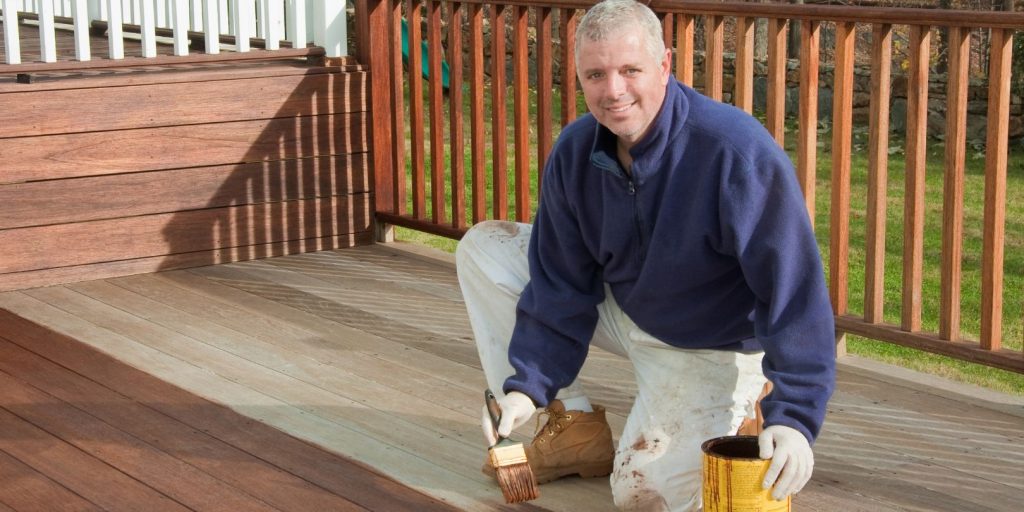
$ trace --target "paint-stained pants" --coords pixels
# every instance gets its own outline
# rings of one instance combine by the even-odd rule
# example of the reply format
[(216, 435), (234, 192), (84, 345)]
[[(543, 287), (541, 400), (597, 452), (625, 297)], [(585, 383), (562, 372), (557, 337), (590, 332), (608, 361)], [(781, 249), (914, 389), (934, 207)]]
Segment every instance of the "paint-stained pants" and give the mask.
[[(599, 307), (599, 322), (591, 344), (629, 359), (634, 366), (638, 392), (618, 443), (611, 483), (615, 504), (623, 510), (697, 511), (701, 505), (701, 442), (711, 438), (735, 433), (743, 419), (754, 415), (754, 405), (765, 381), (761, 368), (762, 353), (750, 354), (708, 350), (686, 350), (669, 346), (643, 331), (619, 308), (607, 287), (606, 299)], [(504, 380), (514, 372), (506, 355), (516, 316), (516, 303), (529, 278), (527, 254), (531, 225), (511, 222), (489, 221), (475, 225), (460, 242), (456, 254), (458, 276), (489, 388), (500, 394)], [(578, 380), (558, 392), (560, 400), (585, 395)]]

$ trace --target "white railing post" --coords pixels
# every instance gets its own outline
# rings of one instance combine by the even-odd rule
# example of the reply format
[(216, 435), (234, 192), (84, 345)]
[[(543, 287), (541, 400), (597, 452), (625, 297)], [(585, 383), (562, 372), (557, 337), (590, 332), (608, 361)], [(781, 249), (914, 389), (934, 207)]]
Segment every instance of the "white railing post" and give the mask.
[(17, 14), (18, 10), (15, 6), (16, 0), (2, 0), (2, 5), (4, 20), (4, 30), (5, 36), (4, 40), (5, 46), (5, 62), (8, 64), (21, 64), (18, 15)]
[(107, 4), (108, 18), (107, 22), (108, 26), (108, 34), (109, 56), (112, 59), (124, 59), (124, 53), (123, 30), (122, 28), (123, 16), (122, 4), (121, 0), (107, 0)]
[(189, 54), (189, 41), (188, 37), (189, 25), (189, 7), (187, 3), (182, 1), (174, 1), (173, 22), (173, 27), (174, 55), (179, 56), (184, 56)]
[(250, 38), (254, 32), (253, 27), (253, 10), (254, 2), (251, 0), (232, 0), (234, 8), (233, 13), (235, 20), (236, 31), (235, 35), (236, 39), (236, 52), (248, 52), (250, 49)]
[(263, 0), (263, 14), (260, 25), (263, 27), (263, 32), (265, 43), (266, 50), (278, 50), (280, 37), (279, 26), (283, 17), (281, 0)]
[(204, 25), (206, 54), (218, 54), (220, 50), (218, 0), (206, 0), (204, 4)]
[(144, 0), (141, 5), (141, 24), (142, 56), (148, 58), (157, 57), (155, 26), (155, 6), (150, 0)]
[(39, 9), (39, 33), (41, 53), (43, 62), (48, 63), (56, 62), (56, 50), (54, 14), (54, 6), (53, 2), (48, 0), (41, 3)]
[(326, 57), (338, 57), (347, 55), (347, 34), (345, 0), (314, 0), (314, 25), (313, 29), (314, 37), (314, 44), (324, 48)]
[(73, 19), (76, 59), (80, 61), (87, 61), (91, 60), (89, 25), (90, 21), (89, 16), (89, 10), (86, 0), (74, 0), (72, 12)]
[(307, 46), (306, 25), (306, 0), (289, 0), (290, 10), (290, 29), (289, 40), (294, 48), (303, 48)]

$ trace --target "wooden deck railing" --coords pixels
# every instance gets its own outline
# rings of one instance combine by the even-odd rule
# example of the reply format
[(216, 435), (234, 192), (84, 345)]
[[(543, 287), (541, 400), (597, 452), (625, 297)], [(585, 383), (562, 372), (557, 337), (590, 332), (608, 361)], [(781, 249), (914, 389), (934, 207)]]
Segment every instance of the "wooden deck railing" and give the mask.
[[(1024, 29), (1024, 13), (1007, 13), (742, 3), (711, 3), (653, 0), (650, 5), (663, 17), (666, 43), (675, 49), (675, 74), (683, 83), (694, 83), (695, 33), (703, 26), (703, 93), (714, 98), (723, 98), (724, 21), (730, 21), (735, 52), (733, 103), (750, 112), (754, 101), (754, 21), (767, 20), (767, 89), (765, 125), (781, 145), (786, 135), (786, 37), (789, 27), (800, 26), (799, 85), (795, 167), (813, 221), (818, 143), (818, 95), (822, 23), (835, 27), (831, 161), (828, 269), (831, 295), (838, 330), (1018, 372), (1024, 372), (1024, 353), (1003, 346), (1003, 287), (1009, 104), (1011, 76), (1011, 42), (1014, 31)], [(577, 96), (572, 41), (581, 10), (593, 2), (545, 0), (439, 2), (432, 0), (361, 0), (357, 1), (357, 56), (371, 68), (376, 205), (377, 221), (458, 239), (470, 224), (486, 219), (529, 221), (544, 162), (556, 130), (576, 117)], [(986, 133), (980, 339), (963, 339), (960, 328), (966, 120), (970, 29), (984, 29), (990, 33)], [(949, 30), (948, 80), (944, 195), (942, 209), (941, 307), (937, 332), (922, 331), (922, 306), (929, 59), (934, 55), (930, 36), (937, 27)], [(871, 33), (871, 77), (863, 314), (848, 311), (853, 84), (855, 34), (862, 31)], [(905, 184), (902, 261), (887, 263), (885, 249), (893, 33), (909, 33)], [(902, 304), (899, 326), (883, 321), (884, 266), (902, 265)], [(408, 22), (409, 48), (405, 68), (399, 37), (403, 18)], [(423, 38), (426, 63), (416, 45)], [(515, 199), (509, 209), (509, 182)], [(531, 56), (530, 35), (537, 40)], [(557, 79), (551, 62), (559, 63)], [(425, 97), (421, 75), (427, 76)], [(505, 129), (511, 115), (512, 132)]]

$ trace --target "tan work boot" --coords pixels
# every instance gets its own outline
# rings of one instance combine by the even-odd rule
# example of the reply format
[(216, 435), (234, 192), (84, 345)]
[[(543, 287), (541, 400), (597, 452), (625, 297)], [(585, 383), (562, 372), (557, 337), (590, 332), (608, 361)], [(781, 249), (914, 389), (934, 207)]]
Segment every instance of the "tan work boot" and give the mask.
[[(536, 434), (532, 443), (525, 447), (528, 462), (538, 483), (546, 483), (565, 476), (578, 475), (583, 478), (606, 476), (612, 472), (615, 451), (610, 428), (605, 417), (605, 408), (594, 405), (594, 412), (566, 411), (560, 400), (553, 400), (541, 414), (548, 414), (547, 422)], [(489, 463), (484, 463), (483, 472), (493, 477), (496, 473)]]

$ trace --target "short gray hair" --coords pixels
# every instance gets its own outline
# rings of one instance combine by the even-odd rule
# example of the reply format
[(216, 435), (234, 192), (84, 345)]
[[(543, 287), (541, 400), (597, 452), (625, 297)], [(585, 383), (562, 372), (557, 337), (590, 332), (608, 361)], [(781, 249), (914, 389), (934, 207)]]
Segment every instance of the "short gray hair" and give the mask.
[(584, 39), (588, 41), (599, 41), (606, 40), (626, 28), (639, 27), (644, 44), (651, 56), (660, 62), (666, 48), (664, 43), (661, 23), (653, 11), (645, 5), (634, 0), (603, 0), (590, 8), (582, 18), (577, 28), (575, 40), (575, 52), (578, 60), (578, 54), (580, 46)]

